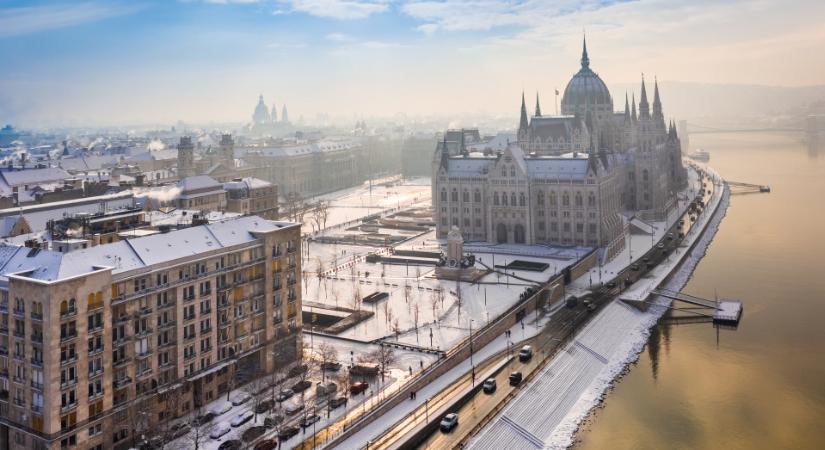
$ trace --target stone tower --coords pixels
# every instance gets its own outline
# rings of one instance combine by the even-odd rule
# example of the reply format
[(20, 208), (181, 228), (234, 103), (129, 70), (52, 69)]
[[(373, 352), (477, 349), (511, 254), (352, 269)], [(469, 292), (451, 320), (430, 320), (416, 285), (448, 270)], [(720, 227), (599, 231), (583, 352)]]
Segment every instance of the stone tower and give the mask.
[(234, 142), (231, 134), (222, 134), (220, 143), (221, 161), (229, 168), (235, 168), (234, 157)]
[(177, 147), (178, 151), (178, 163), (177, 161), (178, 177), (181, 179), (195, 175), (194, 160), (194, 146), (192, 143), (191, 137), (187, 136), (182, 136)]

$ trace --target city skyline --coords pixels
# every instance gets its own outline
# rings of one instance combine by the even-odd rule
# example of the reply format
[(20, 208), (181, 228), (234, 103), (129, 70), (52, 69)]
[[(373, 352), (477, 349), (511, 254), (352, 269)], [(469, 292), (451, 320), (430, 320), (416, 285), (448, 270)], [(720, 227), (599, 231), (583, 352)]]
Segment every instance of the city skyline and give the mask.
[[(638, 83), (641, 71), (665, 81), (790, 86), (821, 85), (825, 62), (816, 50), (825, 42), (825, 33), (814, 20), (825, 6), (808, 1), (785, 6), (772, 2), (694, 2), (688, 5), (669, 2), (427, 1), (344, 0), (137, 2), (7, 2), (0, 10), (0, 56), (8, 63), (0, 91), (0, 113), (5, 121), (33, 126), (157, 123), (179, 120), (209, 122), (249, 122), (254, 99), (262, 93), (268, 104), (289, 105), (292, 117), (312, 117), (321, 112), (336, 115), (369, 115), (471, 113), (510, 114), (517, 105), (519, 91), (541, 92), (551, 112), (553, 89), (561, 89), (576, 67), (582, 33), (586, 29), (595, 66), (601, 75), (618, 83)], [(780, 24), (795, 23), (793, 30)]]

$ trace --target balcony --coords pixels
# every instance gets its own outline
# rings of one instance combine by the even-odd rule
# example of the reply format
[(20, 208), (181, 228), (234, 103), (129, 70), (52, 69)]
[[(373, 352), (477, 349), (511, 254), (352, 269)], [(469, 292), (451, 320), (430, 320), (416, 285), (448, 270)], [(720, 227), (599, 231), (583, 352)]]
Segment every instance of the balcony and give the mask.
[(176, 345), (176, 341), (175, 340), (171, 340), (166, 342), (165, 342), (158, 345), (158, 349), (160, 349), (170, 347)]
[(147, 315), (152, 313), (153, 309), (151, 306), (144, 306), (140, 308), (139, 313), (142, 315)]
[(60, 365), (63, 366), (69, 364), (74, 363), (77, 361), (77, 357), (78, 356), (74, 355), (60, 361)]
[(43, 342), (43, 334), (41, 333), (32, 333), (30, 337), (32, 342), (34, 343), (38, 343), (42, 344)]
[(32, 357), (30, 361), (31, 361), (31, 365), (35, 367), (39, 367), (42, 368), (43, 366), (43, 362), (42, 358), (36, 358)]
[(8, 304), (7, 302), (5, 303), (0, 303), (0, 312), (5, 313), (9, 312), (8, 311)]
[(0, 369), (0, 378), (8, 379), (9, 377), (9, 373), (8, 369)]
[(116, 389), (118, 389), (122, 388), (126, 386), (132, 382), (131, 378), (127, 376), (116, 379), (114, 381), (113, 379), (113, 384)]
[(118, 368), (122, 367), (127, 364), (133, 359), (129, 357), (123, 357), (113, 362), (113, 366), (114, 368)]
[(41, 313), (37, 313), (33, 311), (32, 311), (30, 315), (31, 315), (31, 319), (34, 321), (41, 321), (41, 323), (43, 319), (43, 315)]
[(137, 338), (141, 338), (145, 337), (149, 335), (154, 331), (151, 327), (147, 327), (147, 328), (140, 330), (135, 333), (135, 337)]
[(143, 360), (151, 356), (152, 352), (151, 353), (151, 349), (146, 350), (146, 351), (138, 353), (135, 354), (135, 359), (142, 360)]
[(7, 356), (8, 354), (8, 348), (4, 346), (0, 346), (0, 355)]
[(165, 329), (170, 327), (174, 327), (176, 325), (176, 321), (174, 320), (169, 320), (165, 322), (164, 322), (157, 327), (160, 329)]
[(128, 336), (123, 335), (125, 336), (120, 336), (116, 338), (113, 338), (112, 342), (114, 347), (118, 347), (127, 343), (127, 341), (131, 339), (130, 335)]
[(76, 332), (73, 333), (69, 334), (61, 334), (60, 339), (61, 343), (70, 341), (78, 337)]
[(211, 308), (207, 308), (205, 309), (201, 309), (200, 314), (202, 315), (206, 315), (211, 314), (212, 309)]
[(60, 389), (64, 389), (68, 388), (77, 384), (77, 380), (76, 378), (74, 379), (66, 380), (61, 382)]
[(15, 329), (13, 332), (14, 337), (18, 338), (22, 338), (21, 339), (25, 337), (25, 331), (22, 329)]
[(190, 321), (195, 319), (196, 317), (196, 315), (195, 314), (187, 315), (189, 314), (184, 314), (184, 321)]
[(31, 386), (32, 388), (37, 390), (42, 391), (44, 387), (42, 383), (36, 382), (33, 379), (31, 382)]
[(61, 414), (66, 413), (76, 408), (77, 406), (77, 402), (73, 402), (68, 404), (61, 406)]
[(100, 368), (88, 373), (88, 378), (91, 379), (95, 378), (98, 376), (102, 375), (104, 372), (103, 368)]
[(25, 407), (26, 405), (25, 401), (24, 399), (15, 397), (13, 400), (13, 402), (16, 406), (21, 407)]
[(209, 327), (201, 328), (200, 331), (201, 334), (206, 334), (211, 332), (212, 331), (212, 327), (210, 325)]
[(13, 308), (13, 315), (18, 317), (23, 318), (25, 317), (25, 310), (26, 309), (14, 307), (16, 308)]
[(159, 310), (164, 310), (162, 309), (170, 308), (175, 306), (175, 302), (171, 301), (165, 303), (163, 303), (157, 306)]
[(6, 326), (0, 326), (0, 334), (4, 335), (8, 335), (9, 331), (8, 327)]
[(65, 320), (73, 317), (77, 314), (77, 310), (73, 308), (61, 313), (60, 316), (60, 320)]

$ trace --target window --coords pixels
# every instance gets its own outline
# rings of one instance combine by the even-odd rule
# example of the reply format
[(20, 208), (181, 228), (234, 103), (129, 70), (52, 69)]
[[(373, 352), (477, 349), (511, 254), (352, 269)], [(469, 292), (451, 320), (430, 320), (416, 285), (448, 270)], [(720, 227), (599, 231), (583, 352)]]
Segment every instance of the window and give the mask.
[(510, 168), (510, 175), (511, 177), (515, 177), (516, 176), (516, 172), (514, 166)]
[(474, 192), (474, 202), (479, 203), (481, 202), (481, 194), (479, 190), (477, 188)]
[(446, 189), (442, 189), (441, 192), (441, 201), (447, 201), (447, 193)]
[(523, 206), (522, 207), (526, 205), (526, 198), (524, 193), (523, 192), (519, 194), (519, 206)]
[(496, 206), (498, 206), (500, 202), (499, 199), (499, 194), (498, 192), (494, 192), (493, 200), (493, 204)]
[(451, 194), (451, 201), (456, 202), (458, 201), (458, 192), (456, 188), (453, 188)]
[(569, 194), (566, 192), (564, 192), (562, 196), (562, 205), (565, 206), (569, 206), (570, 204)]
[(462, 194), (462, 201), (465, 202), (469, 202), (470, 200), (470, 196), (469, 191), (465, 189)]
[(542, 191), (539, 191), (537, 198), (537, 204), (540, 206), (544, 206), (545, 203), (544, 194)]
[(557, 206), (557, 196), (555, 192), (551, 192), (549, 198), (550, 206), (554, 206), (553, 207)]

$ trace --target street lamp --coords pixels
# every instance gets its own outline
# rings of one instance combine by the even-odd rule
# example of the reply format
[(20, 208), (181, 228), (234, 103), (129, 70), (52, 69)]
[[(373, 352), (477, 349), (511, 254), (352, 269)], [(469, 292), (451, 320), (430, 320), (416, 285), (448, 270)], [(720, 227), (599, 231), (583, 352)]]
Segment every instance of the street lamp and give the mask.
[(472, 330), (473, 319), (470, 319), (470, 356), (471, 366), (472, 384), (474, 387), (475, 375), (475, 369), (473, 359), (473, 328)]

